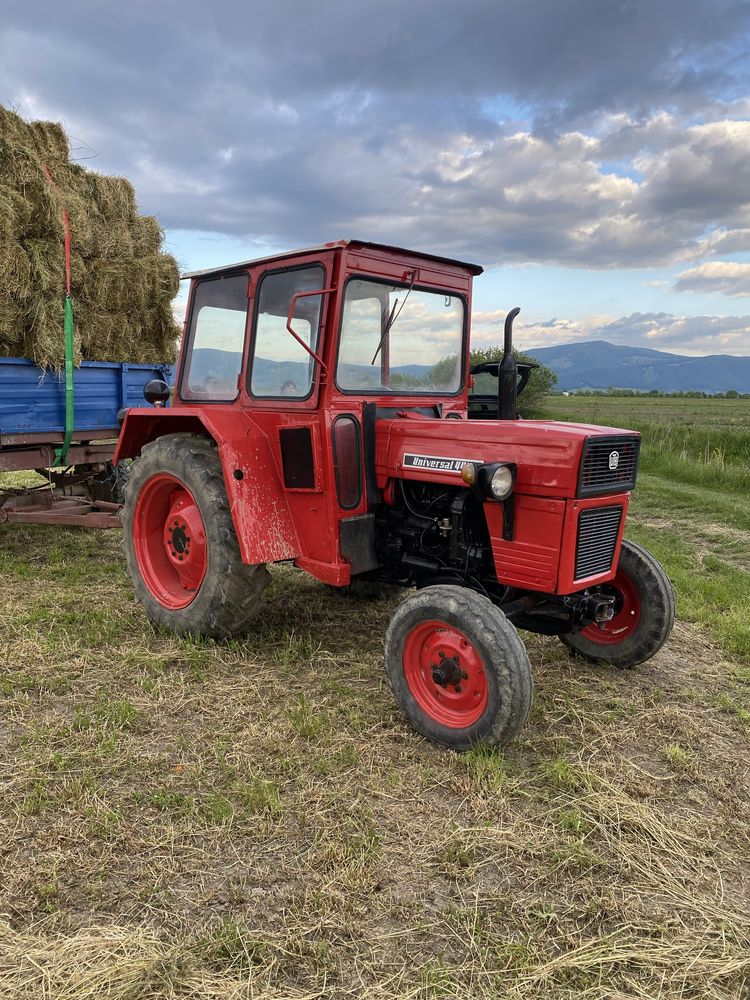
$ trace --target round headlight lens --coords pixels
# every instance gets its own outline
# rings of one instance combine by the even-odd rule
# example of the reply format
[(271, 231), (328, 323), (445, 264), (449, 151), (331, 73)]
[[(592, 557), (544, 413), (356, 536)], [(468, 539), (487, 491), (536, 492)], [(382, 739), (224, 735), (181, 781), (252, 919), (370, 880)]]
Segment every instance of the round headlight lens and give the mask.
[(513, 487), (513, 475), (511, 469), (506, 466), (500, 466), (494, 473), (489, 484), (490, 490), (493, 496), (498, 500), (502, 500), (509, 496)]

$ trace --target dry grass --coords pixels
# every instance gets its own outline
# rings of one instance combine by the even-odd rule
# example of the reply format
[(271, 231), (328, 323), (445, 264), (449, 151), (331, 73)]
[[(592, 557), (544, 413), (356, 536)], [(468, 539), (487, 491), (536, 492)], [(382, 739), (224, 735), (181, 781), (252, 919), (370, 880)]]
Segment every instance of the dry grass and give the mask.
[(0, 998), (316, 998), (664, 998), (737, 999), (750, 981), (750, 815), (747, 669), (730, 661), (695, 628), (680, 625), (671, 644), (650, 665), (626, 674), (592, 669), (572, 660), (555, 640), (528, 637), (538, 690), (534, 710), (524, 737), (503, 754), (480, 750), (460, 757), (427, 745), (407, 727), (382, 681), (382, 637), (394, 601), (354, 602), (289, 569), (277, 568), (264, 617), (245, 641), (222, 645), (155, 634), (132, 599), (114, 534), (0, 527), (0, 625), (3, 700), (0, 837), (3, 872)]
[(72, 249), (71, 268), (76, 321), (76, 360), (172, 361), (178, 332), (169, 306), (179, 287), (179, 269), (174, 258), (161, 252), (163, 233), (155, 218), (138, 216), (134, 190), (127, 180), (95, 173), (68, 161), (68, 146), (63, 128), (57, 123), (27, 122), (0, 106), (0, 349), (6, 354), (31, 357), (40, 364), (58, 366), (64, 361), (63, 304), (65, 295), (64, 212), (69, 216)]

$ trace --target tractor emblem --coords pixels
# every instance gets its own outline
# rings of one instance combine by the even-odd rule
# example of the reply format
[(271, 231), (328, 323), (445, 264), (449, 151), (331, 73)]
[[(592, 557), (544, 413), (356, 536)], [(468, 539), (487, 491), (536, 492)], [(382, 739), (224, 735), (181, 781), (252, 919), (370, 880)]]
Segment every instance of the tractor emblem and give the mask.
[(617, 470), (619, 464), (619, 460), (620, 456), (618, 451), (612, 451), (609, 455), (608, 464), (611, 471)]

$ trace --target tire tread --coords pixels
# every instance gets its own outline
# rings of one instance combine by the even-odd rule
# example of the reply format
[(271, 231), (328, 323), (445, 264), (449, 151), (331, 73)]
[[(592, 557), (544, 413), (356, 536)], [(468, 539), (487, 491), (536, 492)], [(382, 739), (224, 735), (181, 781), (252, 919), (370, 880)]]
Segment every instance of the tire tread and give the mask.
[[(133, 463), (125, 489), (125, 505), (120, 515), (123, 526), (123, 543), (129, 575), (150, 620), (179, 634), (197, 634), (220, 639), (243, 633), (262, 605), (262, 595), (271, 578), (264, 564), (248, 565), (243, 563), (229, 507), (220, 460), (214, 442), (205, 437), (181, 433), (162, 436), (144, 445), (139, 458)], [(161, 471), (167, 471), (180, 476), (204, 509), (208, 508), (210, 516), (204, 518), (206, 534), (211, 543), (207, 575), (194, 602), (177, 612), (166, 608), (154, 599), (141, 577), (132, 540), (132, 516), (138, 489), (148, 477)]]
[[(386, 676), (393, 695), (417, 730), (433, 742), (459, 750), (465, 750), (478, 743), (493, 746), (504, 746), (517, 736), (527, 719), (533, 699), (533, 678), (526, 648), (517, 631), (501, 611), (484, 596), (460, 586), (441, 584), (425, 588), (410, 596), (397, 608), (388, 627), (385, 643)], [(473, 727), (452, 730), (431, 721), (417, 705), (408, 689), (403, 672), (402, 650), (406, 635), (418, 623), (419, 615), (453, 620), (474, 643), (478, 638), (494, 655), (484, 657), (486, 672), (492, 672), (499, 689), (501, 707), (490, 717), (485, 715)]]

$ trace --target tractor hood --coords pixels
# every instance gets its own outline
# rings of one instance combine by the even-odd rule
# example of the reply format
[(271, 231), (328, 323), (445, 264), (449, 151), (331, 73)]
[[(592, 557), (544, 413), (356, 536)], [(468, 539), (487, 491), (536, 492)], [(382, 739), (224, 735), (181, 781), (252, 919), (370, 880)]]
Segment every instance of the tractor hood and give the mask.
[(378, 484), (382, 488), (390, 477), (459, 485), (461, 466), (466, 463), (510, 462), (517, 465), (516, 492), (554, 498), (571, 498), (577, 495), (579, 469), (585, 442), (592, 438), (640, 438), (638, 433), (622, 429), (563, 422), (530, 420), (500, 421), (495, 420), (415, 419), (404, 416), (392, 419), (379, 419), (376, 423), (376, 442), (375, 455)]

